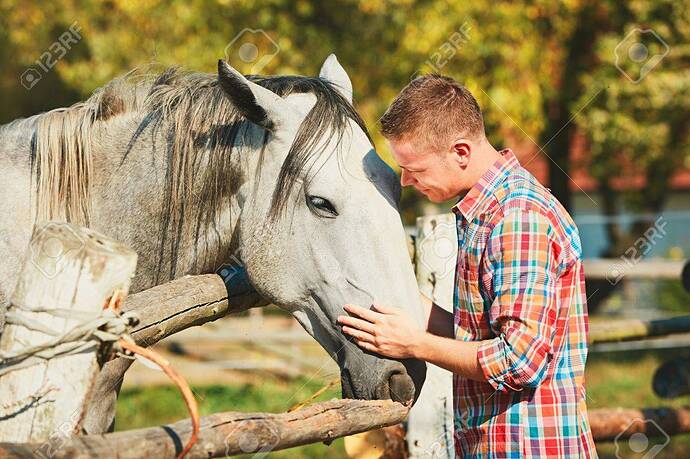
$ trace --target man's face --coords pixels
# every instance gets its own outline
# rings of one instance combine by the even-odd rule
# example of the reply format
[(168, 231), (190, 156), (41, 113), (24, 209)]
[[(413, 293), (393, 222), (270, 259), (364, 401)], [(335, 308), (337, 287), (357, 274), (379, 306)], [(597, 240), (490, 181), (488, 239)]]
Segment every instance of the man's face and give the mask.
[(401, 186), (413, 186), (433, 202), (441, 202), (455, 198), (465, 190), (463, 184), (463, 169), (458, 162), (455, 154), (450, 150), (438, 151), (428, 147), (422, 148), (409, 141), (399, 141), (389, 140), (392, 153), (401, 169)]

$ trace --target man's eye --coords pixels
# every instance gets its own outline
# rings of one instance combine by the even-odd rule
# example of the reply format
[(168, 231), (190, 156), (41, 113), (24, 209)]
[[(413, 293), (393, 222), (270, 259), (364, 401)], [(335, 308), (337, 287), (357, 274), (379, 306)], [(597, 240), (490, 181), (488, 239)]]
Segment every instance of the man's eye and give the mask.
[(333, 218), (339, 215), (334, 205), (330, 201), (325, 198), (319, 196), (309, 195), (307, 198), (307, 204), (311, 211), (322, 217)]

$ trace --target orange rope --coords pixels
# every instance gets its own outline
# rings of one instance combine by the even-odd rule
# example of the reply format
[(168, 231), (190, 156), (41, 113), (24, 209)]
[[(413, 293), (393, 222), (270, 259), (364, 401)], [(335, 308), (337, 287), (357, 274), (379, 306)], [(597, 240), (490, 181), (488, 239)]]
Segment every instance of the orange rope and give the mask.
[(191, 449), (197, 441), (200, 429), (200, 423), (198, 406), (195, 398), (189, 386), (186, 382), (172, 367), (166, 359), (149, 349), (141, 347), (121, 337), (118, 342), (122, 349), (142, 356), (158, 365), (165, 373), (177, 386), (181, 392), (190, 415), (192, 423), (192, 434), (186, 445), (182, 451), (177, 457), (177, 459), (182, 459)]
[(335, 385), (340, 382), (340, 378), (335, 378), (329, 382), (316, 392), (312, 395), (306, 399), (294, 405), (287, 410), (287, 412), (290, 412), (298, 410), (302, 408), (322, 394), (331, 387)]

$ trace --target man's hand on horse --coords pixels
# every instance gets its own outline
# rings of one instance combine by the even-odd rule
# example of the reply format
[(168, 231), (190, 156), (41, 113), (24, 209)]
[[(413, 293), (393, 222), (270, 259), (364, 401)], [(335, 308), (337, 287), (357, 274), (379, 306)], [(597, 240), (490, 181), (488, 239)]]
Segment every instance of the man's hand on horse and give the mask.
[(406, 316), (404, 312), (395, 308), (373, 304), (371, 309), (364, 308), (356, 305), (346, 304), (343, 309), (353, 316), (338, 316), (338, 322), (343, 325), (343, 332), (353, 338), (357, 345), (366, 350), (377, 353), (383, 356), (394, 358), (414, 358), (416, 345), (420, 342), (424, 335), (424, 331), (410, 318)]

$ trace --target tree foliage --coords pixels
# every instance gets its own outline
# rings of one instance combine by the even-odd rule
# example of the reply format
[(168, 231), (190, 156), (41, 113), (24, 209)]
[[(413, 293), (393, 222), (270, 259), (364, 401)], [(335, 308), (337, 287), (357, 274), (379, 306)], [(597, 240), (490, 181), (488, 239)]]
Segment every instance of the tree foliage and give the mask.
[[(356, 103), (373, 130), (381, 156), (393, 164), (375, 124), (393, 97), (417, 72), (435, 70), (459, 79), (477, 96), (484, 111), (489, 138), (497, 145), (528, 144), (549, 157), (550, 188), (567, 206), (571, 206), (570, 176), (575, 165), (568, 154), (577, 132), (585, 136), (592, 155), (585, 167), (598, 181), (602, 191), (601, 206), (610, 215), (620, 211), (610, 179), (638, 172), (648, 179), (645, 191), (625, 194), (625, 204), (632, 209), (656, 213), (664, 206), (670, 177), (680, 166), (688, 166), (688, 109), (690, 105), (688, 59), (690, 27), (687, 3), (669, 0), (627, 2), (584, 0), (502, 2), (445, 0), (331, 0), (327, 2), (300, 0), (142, 0), (24, 2), (17, 0), (0, 0), (0, 94), (4, 103), (0, 109), (0, 122), (75, 102), (115, 76), (152, 62), (212, 72), (229, 43), (245, 29), (263, 30), (279, 50), (260, 71), (267, 74), (288, 73), (315, 74), (326, 56), (334, 51), (353, 79)], [(616, 47), (635, 28), (654, 30), (668, 45), (669, 53), (636, 85), (616, 67)], [(76, 21), (82, 38), (29, 92), (23, 88), (19, 77)], [(406, 220), (411, 222), (419, 199), (406, 190)], [(613, 226), (608, 233), (615, 248), (626, 238)], [(242, 70), (250, 71), (232, 48), (229, 61)], [(636, 63), (627, 60), (622, 67), (634, 72)]]

